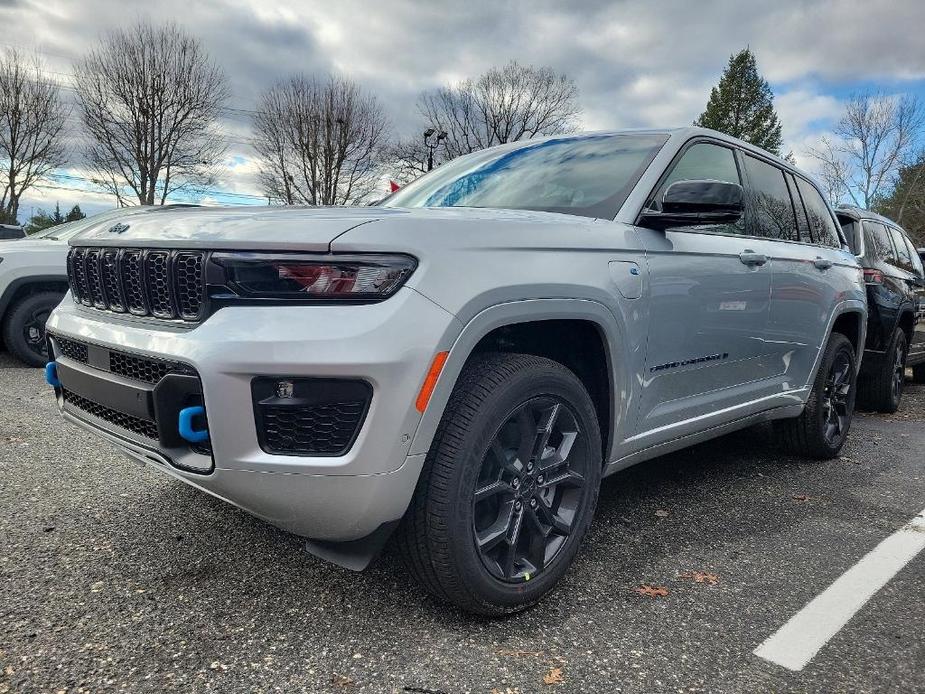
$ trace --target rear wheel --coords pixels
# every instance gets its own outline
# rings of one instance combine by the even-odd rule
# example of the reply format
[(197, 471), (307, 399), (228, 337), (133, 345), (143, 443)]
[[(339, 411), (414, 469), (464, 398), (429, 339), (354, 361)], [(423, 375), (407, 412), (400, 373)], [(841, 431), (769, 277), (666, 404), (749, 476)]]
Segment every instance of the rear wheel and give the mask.
[(846, 336), (834, 332), (829, 339), (813, 387), (802, 414), (796, 418), (778, 421), (775, 428), (781, 441), (792, 453), (819, 459), (828, 459), (837, 456), (847, 437), (853, 415), (855, 402), (856, 359), (853, 346)]
[(475, 357), (461, 375), (442, 420), (398, 539), (401, 552), (411, 571), (432, 594), (469, 611), (491, 615), (509, 614), (534, 604), (555, 585), (570, 566), (589, 527), (598, 496), (602, 460), (600, 432), (593, 404), (579, 379), (563, 365), (544, 358), (518, 354), (489, 354)]
[(3, 325), (3, 339), (8, 350), (16, 357), (28, 365), (37, 367), (46, 364), (48, 357), (45, 324), (51, 312), (63, 298), (62, 293), (45, 291), (32, 294), (17, 301), (9, 310)]
[(902, 329), (896, 328), (882, 362), (876, 370), (870, 373), (866, 372), (859, 378), (859, 403), (863, 408), (886, 413), (893, 413), (899, 408), (904, 387), (906, 359), (908, 352), (906, 335)]

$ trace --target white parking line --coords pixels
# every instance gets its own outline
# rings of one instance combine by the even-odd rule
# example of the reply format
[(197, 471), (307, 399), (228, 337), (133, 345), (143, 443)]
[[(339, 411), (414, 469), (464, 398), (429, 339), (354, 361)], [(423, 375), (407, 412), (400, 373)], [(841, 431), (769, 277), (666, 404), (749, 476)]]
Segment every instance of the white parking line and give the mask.
[(816, 654), (852, 617), (878, 591), (901, 569), (925, 547), (925, 509), (907, 524), (887, 538), (835, 581), (823, 592), (811, 601), (776, 632), (752, 652), (759, 657), (794, 671), (801, 671)]

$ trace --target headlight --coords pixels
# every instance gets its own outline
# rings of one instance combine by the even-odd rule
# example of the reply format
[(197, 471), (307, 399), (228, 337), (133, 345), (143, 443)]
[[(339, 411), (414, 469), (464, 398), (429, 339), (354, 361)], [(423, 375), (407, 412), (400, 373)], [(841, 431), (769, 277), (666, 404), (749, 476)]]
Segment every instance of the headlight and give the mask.
[(396, 292), (416, 268), (415, 258), (403, 255), (336, 255), (257, 253), (222, 253), (212, 253), (211, 260), (224, 272), (223, 284), (236, 295), (243, 298), (306, 301), (343, 301), (366, 302), (385, 300)]

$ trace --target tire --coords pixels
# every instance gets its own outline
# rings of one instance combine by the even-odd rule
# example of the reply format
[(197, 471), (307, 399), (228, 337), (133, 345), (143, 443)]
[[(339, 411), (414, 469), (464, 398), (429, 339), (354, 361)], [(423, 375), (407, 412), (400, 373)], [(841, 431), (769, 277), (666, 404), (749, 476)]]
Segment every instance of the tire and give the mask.
[(891, 338), (882, 362), (874, 372), (863, 372), (859, 379), (858, 396), (859, 405), (865, 409), (885, 413), (893, 413), (899, 408), (904, 387), (905, 375), (905, 364), (908, 353), (908, 347), (905, 332), (898, 327)]
[(913, 381), (914, 383), (921, 384), (925, 383), (925, 363), (919, 364), (912, 367)]
[(44, 366), (48, 359), (45, 332), (45, 323), (50, 313), (61, 301), (64, 295), (58, 292), (46, 291), (28, 295), (19, 300), (10, 307), (3, 325), (3, 340), (10, 353), (29, 366), (37, 367)]
[(856, 391), (856, 358), (853, 346), (846, 336), (834, 332), (829, 339), (810, 395), (800, 416), (776, 422), (775, 430), (786, 449), (793, 454), (818, 459), (831, 459), (838, 455), (847, 437), (854, 410)]
[[(555, 361), (530, 355), (490, 353), (474, 357), (461, 373), (437, 431), (411, 503), (398, 534), (398, 549), (410, 571), (430, 594), (470, 612), (493, 616), (511, 614), (533, 605), (552, 589), (572, 564), (590, 524), (598, 498), (602, 465), (601, 436), (596, 412), (586, 389), (571, 371)], [(551, 421), (548, 435), (541, 431)], [(538, 457), (529, 452), (543, 450)]]

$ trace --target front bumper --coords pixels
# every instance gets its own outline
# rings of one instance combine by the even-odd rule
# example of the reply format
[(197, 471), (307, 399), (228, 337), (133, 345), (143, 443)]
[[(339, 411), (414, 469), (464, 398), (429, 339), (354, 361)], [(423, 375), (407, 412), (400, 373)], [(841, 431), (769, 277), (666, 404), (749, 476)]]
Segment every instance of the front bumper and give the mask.
[[(320, 540), (345, 541), (365, 537), (383, 524), (401, 517), (411, 498), (424, 457), (408, 454), (421, 416), (413, 404), (435, 352), (450, 348), (461, 328), (454, 317), (412, 289), (404, 288), (388, 301), (363, 306), (227, 307), (194, 328), (105, 314), (78, 306), (67, 297), (47, 322), (50, 334), (127, 353), (176, 361), (189, 366), (199, 376), (210, 436), (211, 452), (192, 447), (166, 449), (151, 440), (102, 424), (74, 407), (65, 408), (65, 418), (103, 436), (133, 458), (153, 466), (291, 532)], [(266, 453), (259, 445), (251, 382), (262, 376), (360, 379), (372, 386), (372, 396), (362, 428), (350, 449), (340, 456), (291, 456)]]

